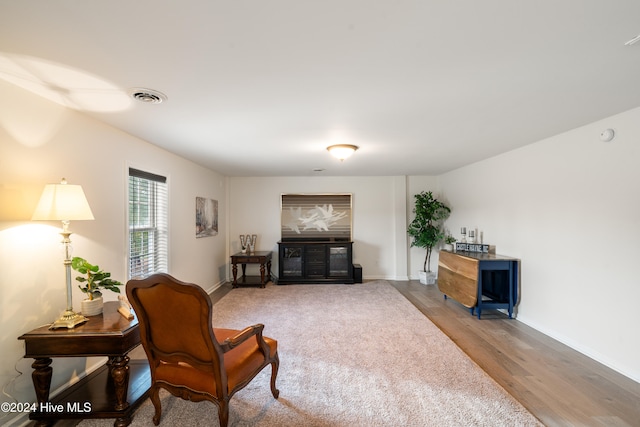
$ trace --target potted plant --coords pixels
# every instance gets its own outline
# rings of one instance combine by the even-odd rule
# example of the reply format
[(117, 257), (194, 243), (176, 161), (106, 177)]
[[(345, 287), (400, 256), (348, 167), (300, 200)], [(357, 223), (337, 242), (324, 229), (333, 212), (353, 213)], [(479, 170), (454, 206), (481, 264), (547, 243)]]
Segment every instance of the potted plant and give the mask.
[(83, 293), (87, 294), (87, 298), (82, 301), (82, 314), (87, 316), (96, 315), (102, 313), (103, 307), (103, 301), (100, 289), (105, 289), (110, 290), (116, 293), (120, 293), (120, 288), (117, 287), (123, 285), (121, 282), (111, 279), (111, 273), (100, 270), (99, 266), (91, 264), (81, 257), (73, 257), (71, 264), (72, 268), (85, 276), (77, 276), (75, 279), (83, 285), (77, 285)]
[(426, 248), (426, 254), (423, 269), (420, 273), (420, 281), (424, 284), (435, 284), (435, 274), (431, 272), (430, 262), (433, 249), (438, 243), (444, 239), (445, 235), (443, 227), (443, 222), (450, 214), (451, 210), (445, 204), (434, 197), (431, 191), (427, 192), (424, 191), (414, 196), (415, 202), (413, 212), (415, 216), (408, 227), (408, 233), (412, 238), (411, 246)]
[(456, 240), (451, 234), (447, 232), (444, 238), (444, 245), (443, 249), (454, 252), (454, 245), (456, 241)]

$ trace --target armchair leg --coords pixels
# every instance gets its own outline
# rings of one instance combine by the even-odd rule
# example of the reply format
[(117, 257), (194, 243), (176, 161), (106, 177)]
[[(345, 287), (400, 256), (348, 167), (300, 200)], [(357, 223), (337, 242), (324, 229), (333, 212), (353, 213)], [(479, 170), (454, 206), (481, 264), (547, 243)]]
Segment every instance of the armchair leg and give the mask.
[(154, 425), (158, 426), (160, 421), (161, 415), (161, 402), (159, 396), (159, 387), (152, 386), (150, 398), (155, 409), (155, 413), (153, 417), (153, 421)]
[(279, 368), (279, 358), (277, 352), (274, 359), (274, 360), (271, 364), (272, 369), (271, 382), (271, 388), (272, 394), (277, 400), (279, 396), (279, 391), (276, 387), (276, 379)]
[(219, 414), (219, 419), (220, 427), (227, 427), (228, 423), (229, 411), (228, 401), (222, 400), (218, 402)]

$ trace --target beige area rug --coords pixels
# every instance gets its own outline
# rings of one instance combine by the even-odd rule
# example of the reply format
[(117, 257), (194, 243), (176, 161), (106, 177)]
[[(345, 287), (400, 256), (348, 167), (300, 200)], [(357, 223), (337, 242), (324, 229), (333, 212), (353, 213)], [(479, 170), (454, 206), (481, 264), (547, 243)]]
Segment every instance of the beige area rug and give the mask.
[[(485, 373), (428, 319), (387, 282), (379, 281), (353, 285), (292, 285), (234, 289), (214, 305), (214, 326), (241, 329), (250, 324), (264, 323), (266, 335), (278, 340), (281, 361), (277, 385), (281, 393), (278, 401), (272, 397), (269, 387), (270, 368), (265, 369), (251, 384), (233, 397), (230, 404), (229, 426), (319, 426), (420, 426), (539, 426), (543, 425)], [(175, 398), (165, 392), (161, 394), (163, 406), (161, 426), (218, 426), (217, 407), (210, 402), (194, 403)], [(132, 426), (152, 426), (153, 406), (146, 400), (135, 413)], [(85, 420), (80, 425), (84, 427), (113, 425), (113, 420)]]

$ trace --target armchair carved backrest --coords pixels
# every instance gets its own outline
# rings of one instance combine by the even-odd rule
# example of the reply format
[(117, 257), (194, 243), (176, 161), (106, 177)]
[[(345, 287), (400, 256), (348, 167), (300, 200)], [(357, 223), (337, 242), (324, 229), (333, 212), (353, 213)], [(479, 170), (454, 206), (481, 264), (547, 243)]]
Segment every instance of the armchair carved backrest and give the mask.
[(139, 320), (141, 341), (149, 361), (152, 379), (151, 398), (155, 408), (154, 424), (158, 425), (161, 415), (159, 389), (164, 388), (175, 396), (194, 401), (210, 400), (218, 406), (220, 425), (224, 427), (228, 421), (228, 403), (233, 394), (247, 385), (267, 365), (272, 365), (271, 392), (276, 399), (279, 394), (275, 384), (279, 363), (276, 340), (262, 336), (263, 325), (259, 324), (250, 326), (241, 331), (237, 330), (212, 328), (213, 303), (201, 286), (180, 281), (167, 274), (156, 274), (141, 280), (131, 280), (126, 284), (127, 296)]

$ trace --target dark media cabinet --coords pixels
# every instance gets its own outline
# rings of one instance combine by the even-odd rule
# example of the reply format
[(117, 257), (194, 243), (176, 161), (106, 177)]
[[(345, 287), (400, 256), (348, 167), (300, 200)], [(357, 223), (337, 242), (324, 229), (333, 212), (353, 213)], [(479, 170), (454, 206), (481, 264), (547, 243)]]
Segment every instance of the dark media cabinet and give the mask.
[(328, 284), (332, 283), (341, 284), (354, 284), (354, 272), (352, 260), (352, 241), (338, 241), (332, 240), (330, 241), (284, 241), (278, 242), (279, 248), (279, 271), (278, 284)]

